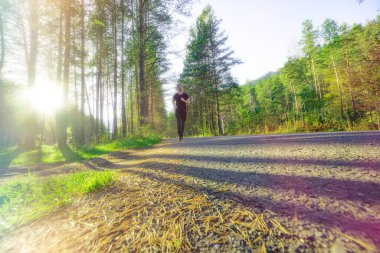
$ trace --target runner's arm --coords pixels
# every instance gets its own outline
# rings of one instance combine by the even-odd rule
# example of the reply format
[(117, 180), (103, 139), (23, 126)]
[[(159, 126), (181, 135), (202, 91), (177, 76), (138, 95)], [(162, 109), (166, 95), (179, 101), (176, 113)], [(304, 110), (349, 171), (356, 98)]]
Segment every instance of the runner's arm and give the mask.
[(181, 98), (181, 101), (185, 102), (188, 106), (190, 103), (190, 98), (184, 99), (185, 98)]

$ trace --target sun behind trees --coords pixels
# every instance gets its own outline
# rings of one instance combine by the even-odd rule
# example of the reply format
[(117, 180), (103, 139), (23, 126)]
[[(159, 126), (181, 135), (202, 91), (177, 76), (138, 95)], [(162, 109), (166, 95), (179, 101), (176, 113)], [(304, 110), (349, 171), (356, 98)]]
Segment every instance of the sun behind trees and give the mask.
[[(167, 46), (174, 14), (184, 14), (192, 1), (186, 0), (158, 1), (152, 2), (148, 0), (101, 0), (64, 0), (60, 1), (42, 0), (5, 0), (0, 2), (0, 24), (1, 112), (0, 145), (5, 146), (20, 145), (33, 148), (37, 143), (56, 143), (62, 148), (70, 144), (79, 145), (154, 131), (159, 134), (165, 130), (166, 122), (163, 88), (164, 81), (163, 74), (168, 70)], [(35, 101), (41, 99), (46, 99), (43, 94), (34, 92), (43, 78), (46, 89), (56, 86), (62, 89), (62, 106), (57, 108), (55, 117), (31, 106), (29, 101), (22, 104), (17, 95), (20, 89)], [(40, 103), (52, 108), (52, 104)], [(53, 101), (59, 98), (51, 97)]]

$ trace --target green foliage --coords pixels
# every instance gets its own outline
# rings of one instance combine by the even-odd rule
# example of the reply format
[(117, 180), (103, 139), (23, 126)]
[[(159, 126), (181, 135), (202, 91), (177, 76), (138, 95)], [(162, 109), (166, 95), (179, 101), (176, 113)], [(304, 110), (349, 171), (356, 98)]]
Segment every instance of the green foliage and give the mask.
[(75, 148), (71, 146), (60, 150), (55, 144), (50, 146), (46, 145), (30, 150), (22, 148), (13, 147), (0, 150), (0, 167), (6, 167), (10, 165), (20, 165), (43, 164), (61, 162), (73, 162), (96, 157), (105, 154), (129, 148), (140, 148), (160, 143), (161, 139), (158, 135), (152, 135), (146, 136), (134, 136), (121, 139), (110, 142), (105, 142), (101, 144), (80, 146)]
[(152, 135), (147, 137), (137, 136), (126, 138), (120, 140), (116, 140), (109, 143), (94, 145), (88, 145), (80, 147), (74, 151), (83, 159), (87, 159), (99, 156), (100, 155), (112, 152), (121, 150), (127, 148), (139, 148), (148, 146), (156, 144), (160, 142), (161, 138), (156, 135)]
[(36, 219), (61, 206), (68, 204), (72, 201), (73, 197), (95, 191), (102, 188), (110, 185), (118, 178), (114, 172), (106, 171), (102, 172), (87, 171), (77, 173), (64, 175), (53, 177), (41, 178), (31, 175), (24, 177), (15, 178), (0, 185), (0, 235), (8, 230)]
[[(279, 133), (329, 131), (380, 129), (380, 106), (379, 102), (380, 90), (379, 86), (380, 80), (380, 17), (363, 25), (354, 24), (351, 28), (345, 24), (339, 25), (333, 20), (327, 19), (322, 26), (322, 31), (316, 30), (310, 20), (306, 20), (303, 24), (303, 36), (301, 43), (304, 55), (290, 58), (277, 73), (269, 73), (258, 80), (252, 81), (240, 87), (232, 85), (220, 90), (220, 99), (221, 113), (225, 116), (224, 125), (227, 134)], [(215, 114), (215, 104), (212, 103), (215, 93), (212, 86), (207, 86), (207, 67), (202, 60), (206, 51), (207, 46), (201, 47), (206, 37), (200, 31), (203, 25), (202, 20), (208, 20), (203, 12), (192, 32), (182, 79), (194, 96), (195, 104), (193, 103), (191, 114), (190, 133), (195, 134), (210, 132), (216, 134), (211, 123)], [(213, 99), (207, 100), (203, 94), (207, 94)], [(202, 110), (207, 116), (200, 117)]]
[(12, 146), (16, 144), (16, 139), (23, 134), (23, 129), (19, 126), (26, 117), (26, 113), (28, 109), (21, 110), (23, 105), (21, 105), (17, 99), (17, 94), (20, 89), (13, 83), (6, 80), (2, 78), (0, 73), (0, 147), (5, 146)]

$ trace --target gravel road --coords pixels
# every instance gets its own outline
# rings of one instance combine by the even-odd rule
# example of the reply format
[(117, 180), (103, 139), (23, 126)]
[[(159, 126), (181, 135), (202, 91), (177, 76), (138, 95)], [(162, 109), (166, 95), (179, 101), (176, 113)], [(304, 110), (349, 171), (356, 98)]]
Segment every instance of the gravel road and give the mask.
[[(206, 194), (212, 199), (231, 200), (248, 209), (257, 212), (269, 214), (277, 218), (284, 227), (297, 237), (300, 242), (294, 252), (380, 252), (380, 131), (367, 132), (324, 133), (225, 137), (197, 138), (185, 138), (182, 142), (172, 139), (150, 148), (142, 150), (129, 150), (112, 154), (73, 166), (65, 165), (53, 169), (61, 172), (66, 170), (71, 171), (73, 167), (83, 166), (88, 169), (113, 169), (164, 184), (172, 184)], [(51, 174), (52, 170), (45, 170), (41, 173)], [(3, 242), (10, 238), (3, 238)]]
[[(196, 138), (185, 139), (182, 143), (172, 139), (169, 145), (162, 148), (162, 152), (144, 158), (161, 158), (161, 160), (143, 161), (139, 166), (177, 176), (177, 181), (182, 184), (191, 186), (211, 194), (226, 196), (246, 206), (257, 208), (262, 211), (268, 210), (281, 217), (284, 224), (306, 241), (318, 241), (322, 244), (329, 238), (334, 237), (336, 252), (350, 251), (351, 246), (343, 239), (336, 240), (336, 234), (343, 233), (376, 245), (380, 252), (380, 131), (370, 132), (316, 133), (307, 134), (263, 135), (228, 137)], [(140, 173), (150, 177), (157, 172)], [(120, 158), (126, 158), (121, 153)]]
[[(282, 217), (284, 222), (306, 240), (322, 240), (326, 237), (325, 230), (337, 230), (358, 237), (367, 238), (375, 244), (380, 252), (380, 132), (315, 133), (311, 134), (271, 135), (187, 139), (182, 143), (173, 143), (172, 148), (177, 151), (175, 155), (167, 155), (166, 158), (182, 158), (182, 166), (178, 166), (171, 172), (195, 178), (199, 182), (195, 182), (199, 187), (213, 191), (215, 184), (224, 186), (224, 194), (245, 205), (265, 210), (269, 210)], [(295, 218), (300, 221), (296, 228), (294, 223)]]

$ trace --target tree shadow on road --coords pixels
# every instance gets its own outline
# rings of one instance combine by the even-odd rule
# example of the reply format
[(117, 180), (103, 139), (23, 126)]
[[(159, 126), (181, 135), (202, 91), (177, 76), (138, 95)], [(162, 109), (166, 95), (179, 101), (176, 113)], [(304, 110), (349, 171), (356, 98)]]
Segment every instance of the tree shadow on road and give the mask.
[(15, 158), (19, 156), (19, 155), (25, 150), (20, 147), (16, 147), (6, 150), (8, 151), (0, 152), (0, 168), (5, 168), (9, 167), (9, 166)]
[(119, 159), (126, 159), (126, 158), (138, 160), (142, 160), (152, 158), (180, 159), (193, 160), (205, 162), (223, 162), (243, 164), (268, 164), (291, 165), (309, 166), (316, 165), (314, 166), (335, 167), (339, 171), (339, 167), (360, 168), (371, 170), (380, 170), (380, 160), (374, 160), (350, 161), (339, 159), (324, 159), (302, 158), (297, 158), (265, 157), (245, 157), (225, 156), (221, 157), (215, 156), (193, 155), (174, 155), (170, 154), (135, 157), (121, 153), (112, 153), (109, 155)]
[[(312, 176), (290, 175), (259, 173), (252, 170), (251, 172), (208, 168), (183, 165), (176, 165), (171, 163), (155, 162), (141, 162), (138, 166), (142, 168), (157, 170), (172, 174), (176, 174), (212, 181), (216, 183), (232, 183), (240, 186), (247, 187), (253, 186), (282, 191), (291, 191), (297, 194), (302, 194), (324, 196), (340, 200), (358, 201), (374, 205), (380, 205), (380, 185), (376, 183), (330, 178), (324, 178)], [(130, 166), (120, 166), (121, 168), (136, 167), (134, 164)]]
[[(361, 178), (344, 179), (338, 178), (333, 174), (322, 177), (302, 174), (297, 175), (282, 173), (277, 174), (267, 170), (263, 172), (257, 171), (254, 166), (258, 164), (283, 166), (283, 170), (287, 167), (308, 166), (314, 170), (323, 169), (329, 167), (337, 172), (351, 170), (378, 170), (380, 166), (379, 161), (350, 161), (335, 159), (326, 160), (279, 157), (234, 157), (198, 155), (161, 154), (144, 156), (133, 156), (132, 154), (114, 153), (110, 155), (119, 159), (136, 160), (138, 164), (130, 165), (107, 164), (107, 168), (124, 168), (122, 171), (166, 182), (170, 182), (201, 191), (211, 195), (217, 195), (223, 198), (227, 197), (245, 205), (263, 210), (270, 210), (282, 217), (287, 217), (289, 221), (294, 218), (296, 212), (302, 220), (308, 221), (317, 226), (324, 226), (334, 229), (338, 228), (342, 231), (346, 231), (372, 239), (376, 244), (380, 246), (380, 224), (376, 216), (361, 216), (360, 211), (363, 206), (367, 208), (375, 207), (380, 205), (380, 183), (361, 181)], [(231, 184), (243, 189), (249, 189), (252, 194), (244, 195), (237, 191), (230, 189), (222, 193), (217, 192), (202, 183), (203, 180), (208, 181), (212, 184), (229, 185)], [(266, 189), (270, 192), (281, 192), (285, 194), (291, 192), (296, 199), (283, 199), (279, 200), (270, 196), (258, 195), (254, 192), (260, 188)], [(319, 198), (328, 200), (327, 204), (336, 202), (346, 205), (348, 209), (343, 209), (331, 207), (323, 207), (324, 203)], [(230, 168), (230, 164), (245, 165), (245, 170), (241, 172)], [(197, 161), (202, 167), (189, 165), (188, 161)], [(207, 163), (218, 163), (220, 168), (209, 167)], [(182, 164), (176, 164), (170, 160), (182, 160)], [(321, 201), (322, 206), (309, 203)], [(305, 198), (306, 202), (301, 201), (297, 204), (298, 198)], [(181, 180), (182, 176), (195, 180)], [(251, 164), (253, 170), (249, 170)], [(149, 159), (154, 161), (145, 161)]]
[(339, 144), (337, 145), (347, 144), (359, 146), (367, 145), (374, 146), (380, 146), (380, 135), (378, 131), (369, 131), (365, 132), (342, 132), (320, 133), (296, 134), (260, 135), (239, 136), (225, 137), (190, 138), (186, 139), (178, 145), (185, 147), (198, 147), (201, 145), (208, 145), (229, 146), (233, 145), (242, 146), (251, 146), (258, 145), (263, 146), (274, 145), (278, 146), (301, 145), (332, 145)]
[(84, 159), (81, 155), (74, 151), (71, 147), (67, 146), (63, 148), (59, 148), (59, 150), (64, 158), (66, 162), (79, 161)]
[(333, 213), (327, 210), (315, 210), (303, 205), (302, 203), (295, 205), (292, 203), (284, 201), (278, 202), (272, 199), (253, 195), (249, 197), (243, 195), (229, 190), (221, 192), (203, 185), (193, 184), (172, 178), (170, 175), (165, 176), (161, 174), (153, 173), (146, 170), (140, 170), (126, 169), (122, 172), (132, 173), (144, 177), (160, 181), (164, 183), (167, 182), (183, 186), (219, 198), (229, 198), (245, 206), (264, 212), (270, 210), (280, 217), (286, 217), (290, 221), (294, 220), (296, 214), (304, 220), (311, 222), (316, 226), (323, 225), (333, 229), (339, 228), (343, 231), (354, 232), (352, 233), (370, 238), (376, 245), (380, 246), (380, 238), (376, 236), (380, 234), (380, 222), (375, 220), (359, 220), (349, 215), (343, 215), (339, 213)]

